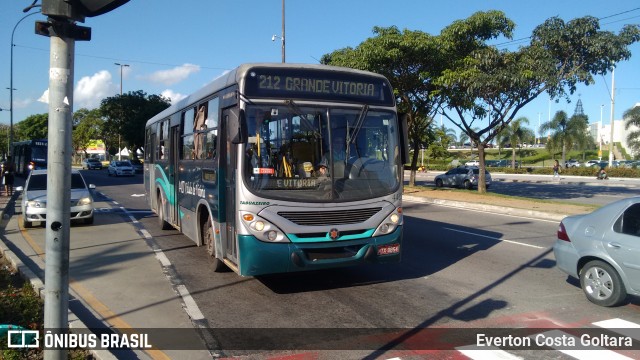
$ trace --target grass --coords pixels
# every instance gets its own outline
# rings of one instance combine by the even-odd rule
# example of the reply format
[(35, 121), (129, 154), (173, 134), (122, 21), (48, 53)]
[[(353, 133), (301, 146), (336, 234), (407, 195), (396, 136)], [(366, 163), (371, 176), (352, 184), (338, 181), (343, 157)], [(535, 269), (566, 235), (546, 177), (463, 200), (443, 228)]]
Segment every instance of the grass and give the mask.
[[(24, 281), (20, 276), (4, 257), (0, 255), (0, 324), (9, 325), (17, 325), (30, 330), (38, 330), (41, 334), (40, 339), (43, 339), (44, 319), (44, 303), (29, 283)], [(29, 359), (43, 359), (44, 355), (42, 349), (19, 349), (13, 348), (9, 349), (6, 335), (0, 337), (0, 358), (8, 360)], [(68, 359), (78, 360), (83, 359), (93, 359), (93, 357), (87, 350), (81, 349), (68, 350)]]

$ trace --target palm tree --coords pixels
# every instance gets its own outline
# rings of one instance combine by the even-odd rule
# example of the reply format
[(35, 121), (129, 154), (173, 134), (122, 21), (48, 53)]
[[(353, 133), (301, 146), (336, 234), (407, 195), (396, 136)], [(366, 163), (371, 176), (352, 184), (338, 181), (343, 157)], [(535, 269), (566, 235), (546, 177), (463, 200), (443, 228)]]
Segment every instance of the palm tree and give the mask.
[(517, 144), (521, 143), (535, 135), (532, 130), (523, 126), (524, 124), (528, 124), (529, 120), (525, 117), (520, 117), (512, 122), (500, 132), (499, 141), (500, 146), (507, 143), (511, 143), (512, 153), (512, 168), (515, 168), (516, 160), (516, 152)]
[(551, 153), (561, 151), (562, 155), (562, 164), (566, 164), (566, 153), (576, 145), (582, 146), (588, 142), (587, 138), (588, 120), (586, 116), (582, 115), (574, 115), (570, 119), (564, 111), (557, 111), (551, 121), (543, 123), (540, 127), (539, 132), (543, 133), (548, 131), (552, 132), (550, 139), (547, 143), (547, 148)]
[(628, 133), (627, 138), (627, 142), (630, 147), (635, 155), (640, 154), (640, 105), (636, 105), (636, 106), (628, 110), (622, 115), (625, 120), (625, 129), (628, 130), (632, 127), (636, 127)]

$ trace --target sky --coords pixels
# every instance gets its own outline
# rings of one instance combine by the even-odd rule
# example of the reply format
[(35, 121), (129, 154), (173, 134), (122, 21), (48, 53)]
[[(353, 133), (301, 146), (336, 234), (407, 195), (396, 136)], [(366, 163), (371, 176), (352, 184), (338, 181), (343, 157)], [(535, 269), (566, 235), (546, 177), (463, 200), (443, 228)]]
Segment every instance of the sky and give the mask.
[[(112, 12), (86, 19), (83, 25), (92, 28), (92, 41), (78, 41), (75, 46), (74, 89), (74, 109), (98, 107), (102, 99), (119, 94), (122, 88), (123, 93), (141, 90), (148, 94), (161, 94), (175, 101), (197, 90), (225, 72), (247, 62), (281, 62), (282, 0), (179, 0), (132, 0)], [(624, 24), (640, 24), (640, 3), (636, 0), (613, 0), (606, 3), (600, 0), (546, 0), (530, 1), (508, 0), (467, 0), (445, 1), (405, 0), (326, 0), (320, 1), (286, 0), (285, 9), (286, 63), (318, 63), (323, 55), (345, 47), (355, 47), (373, 35), (374, 26), (396, 26), (401, 29), (418, 30), (435, 35), (454, 21), (464, 19), (479, 11), (500, 10), (515, 23), (514, 40), (500, 39), (490, 42), (502, 49), (514, 50), (527, 43), (533, 29), (551, 17), (557, 16), (565, 21), (584, 16), (593, 16), (600, 19), (601, 29), (618, 33)], [(2, 0), (0, 7), (0, 85), (0, 124), (10, 124), (10, 106), (11, 46), (13, 42), (13, 123), (17, 123), (31, 115), (48, 113), (48, 106), (44, 101), (48, 86), (50, 38), (34, 34), (35, 21), (47, 20), (43, 14), (37, 14), (26, 17), (22, 10), (31, 4), (33, 0)], [(588, 86), (580, 85), (569, 103), (550, 101), (545, 93), (518, 112), (517, 117), (527, 117), (531, 128), (535, 130), (561, 109), (572, 116), (579, 98), (590, 122), (610, 123), (612, 96), (612, 74), (595, 77), (595, 84)], [(615, 71), (614, 120), (622, 119), (622, 114), (640, 101), (640, 44), (631, 45), (632, 58), (618, 64)], [(446, 119), (436, 118), (448, 127), (454, 128)]]

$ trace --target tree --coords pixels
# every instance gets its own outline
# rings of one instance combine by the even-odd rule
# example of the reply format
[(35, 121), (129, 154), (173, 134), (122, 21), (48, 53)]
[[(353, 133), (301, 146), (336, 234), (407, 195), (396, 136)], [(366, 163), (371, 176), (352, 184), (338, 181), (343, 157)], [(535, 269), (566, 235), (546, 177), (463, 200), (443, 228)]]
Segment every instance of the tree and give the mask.
[(635, 156), (639, 156), (637, 155), (640, 154), (640, 106), (636, 105), (636, 106), (628, 110), (622, 115), (625, 120), (625, 128), (627, 131), (634, 126), (633, 130), (628, 133), (627, 138), (627, 142)]
[(541, 124), (539, 131), (541, 133), (551, 131), (550, 138), (546, 145), (547, 149), (552, 153), (561, 152), (561, 164), (566, 164), (566, 153), (577, 144), (584, 144), (587, 140), (588, 121), (586, 116), (582, 115), (574, 115), (570, 119), (564, 111), (557, 111), (551, 121)]
[(86, 151), (91, 141), (101, 139), (101, 135), (103, 131), (104, 120), (100, 116), (101, 113), (99, 109), (88, 110), (85, 107), (74, 112), (73, 117), (75, 125), (72, 135), (72, 145), (76, 152), (81, 151), (85, 152), (86, 156)]
[(439, 127), (431, 126), (429, 132), (431, 140), (428, 142), (428, 146), (426, 150), (428, 158), (435, 160), (436, 159), (441, 159), (445, 158), (449, 156), (448, 148), (450, 143), (455, 139), (455, 132), (451, 129), (447, 129), (444, 125)]
[[(445, 63), (440, 57), (442, 53), (436, 37), (430, 35), (420, 31), (399, 30), (396, 26), (386, 28), (380, 27), (374, 27), (373, 31), (375, 36), (364, 41), (355, 48), (344, 48), (322, 56), (321, 63), (329, 65), (342, 66), (379, 73), (387, 77), (393, 86), (399, 112), (407, 113), (408, 121), (410, 146), (415, 150), (421, 147), (421, 139), (425, 137), (428, 128), (437, 109), (441, 103), (441, 99), (433, 94), (434, 87), (433, 80), (439, 76)], [(415, 171), (417, 167), (419, 151), (414, 151), (411, 163), (410, 185), (415, 185)]]
[(508, 126), (504, 127), (499, 136), (499, 143), (501, 147), (505, 144), (509, 143), (511, 145), (512, 153), (512, 168), (516, 168), (516, 154), (517, 144), (520, 144), (524, 142), (528, 139), (535, 136), (532, 130), (523, 126), (524, 124), (528, 124), (529, 120), (525, 117), (521, 117), (511, 122)]
[(102, 100), (100, 107), (101, 114), (105, 121), (102, 134), (103, 139), (107, 148), (109, 149), (123, 145), (127, 145), (133, 154), (144, 145), (144, 138), (146, 122), (152, 117), (166, 108), (170, 106), (170, 100), (160, 95), (147, 95), (143, 90), (139, 90), (120, 95), (106, 98)]
[(48, 137), (48, 114), (36, 114), (28, 117), (24, 120), (16, 124), (14, 134), (14, 141), (37, 139), (44, 139)]
[[(519, 110), (545, 91), (554, 99), (565, 98), (574, 93), (578, 83), (593, 84), (593, 75), (604, 75), (618, 62), (628, 59), (631, 54), (628, 46), (640, 40), (640, 25), (626, 25), (618, 35), (607, 31), (600, 31), (598, 20), (592, 17), (577, 18), (566, 23), (557, 17), (549, 19), (534, 29), (529, 45), (512, 52), (486, 45), (484, 41), (501, 36), (510, 38), (514, 24), (499, 11), (478, 12), (466, 20), (455, 22), (441, 33), (443, 47), (448, 50), (449, 69), (445, 71), (438, 81), (442, 95), (446, 97), (447, 107), (453, 114), (443, 113), (457, 126), (468, 134), (473, 142), (477, 140), (481, 169), (485, 168), (483, 148), (514, 120)], [(478, 192), (486, 192), (484, 171), (480, 171)], [(472, 124), (481, 122), (487, 125), (478, 131), (472, 131)]]

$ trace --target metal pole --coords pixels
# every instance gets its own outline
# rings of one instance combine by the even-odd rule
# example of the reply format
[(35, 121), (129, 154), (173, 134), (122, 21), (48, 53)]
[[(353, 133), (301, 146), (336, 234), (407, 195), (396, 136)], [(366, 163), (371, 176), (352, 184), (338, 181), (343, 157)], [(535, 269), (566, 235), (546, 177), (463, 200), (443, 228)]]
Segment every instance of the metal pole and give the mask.
[(614, 73), (615, 67), (612, 70), (612, 80), (611, 101), (610, 124), (610, 133), (609, 156), (609, 167), (612, 168), (613, 166), (613, 158), (614, 142), (613, 144), (614, 138), (614, 115), (615, 93), (615, 80)]
[[(113, 64), (120, 66), (120, 94), (121, 98), (123, 94), (123, 67), (129, 67), (129, 64), (125, 64), (115, 63)], [(121, 160), (121, 150), (122, 152), (121, 145), (121, 130), (119, 131), (118, 146), (119, 146), (118, 153), (118, 160)]]
[(18, 25), (26, 18), (33, 15), (41, 13), (39, 12), (40, 11), (28, 14), (21, 18), (16, 24), (13, 29), (11, 37), (10, 62), (10, 88), (9, 86), (10, 94), (10, 119), (9, 142), (9, 150), (8, 152), (11, 157), (13, 151), (11, 145), (13, 142), (14, 135), (13, 128), (13, 89), (14, 91), (13, 84), (13, 59), (14, 37), (15, 31)]
[[(63, 21), (51, 19), (55, 34), (50, 35), (49, 105), (48, 132), (47, 201), (46, 238), (44, 327), (53, 331), (66, 331), (68, 327), (70, 218), (71, 149), (73, 99), (74, 63), (75, 39), (57, 36), (66, 32), (57, 30), (70, 24)], [(67, 350), (45, 350), (45, 360), (67, 359)]]
[(282, 0), (282, 38), (281, 36), (282, 44), (282, 63), (285, 63), (285, 0)]

